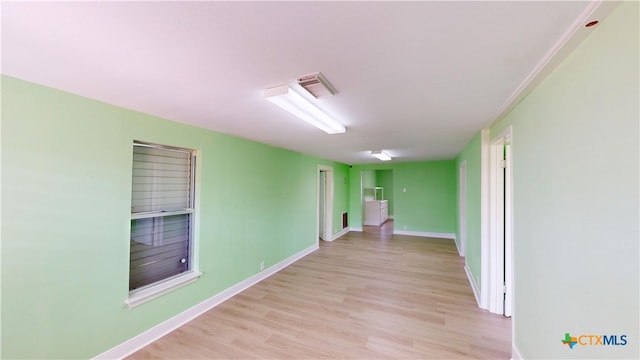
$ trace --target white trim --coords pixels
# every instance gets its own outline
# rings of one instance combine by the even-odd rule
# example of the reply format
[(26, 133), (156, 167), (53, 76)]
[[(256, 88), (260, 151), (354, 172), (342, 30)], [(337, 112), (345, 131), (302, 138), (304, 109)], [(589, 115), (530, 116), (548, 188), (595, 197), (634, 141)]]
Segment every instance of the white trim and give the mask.
[(94, 357), (93, 359), (122, 359), (132, 354), (199, 316), (209, 310), (248, 288), (258, 283), (318, 249), (318, 243), (307, 248), (239, 283), (163, 322), (104, 352)]
[(511, 359), (514, 360), (522, 360), (523, 358), (519, 352), (514, 343), (512, 346), (512, 350)]
[(489, 283), (489, 215), (490, 211), (489, 200), (490, 196), (489, 192), (490, 186), (490, 131), (486, 129), (481, 131), (481, 235), (481, 267), (480, 284), (482, 284), (480, 288), (480, 308), (484, 309), (488, 309), (489, 299), (489, 292), (483, 285)]
[(363, 228), (361, 227), (349, 227), (349, 231), (359, 232), (363, 232)]
[[(504, 250), (505, 266), (506, 272), (504, 272), (505, 286), (504, 315), (510, 317), (513, 313), (513, 289), (514, 285), (513, 278), (513, 196), (513, 174), (512, 159), (511, 144), (507, 142), (504, 146), (506, 157), (506, 180), (504, 186), (505, 192), (504, 205), (505, 203), (504, 213), (508, 216), (505, 220), (505, 233)], [(510, 136), (509, 141), (514, 141)]]
[(480, 292), (471, 272), (468, 267), (466, 263), (465, 262), (464, 270), (466, 274), (475, 298), (478, 305), (479, 307), (480, 305)]
[(456, 245), (459, 255), (465, 257), (467, 225), (467, 208), (467, 163), (465, 159), (459, 164), (458, 173), (458, 183), (459, 187), (458, 192), (458, 229), (460, 237), (459, 240), (460, 244), (458, 247), (458, 241), (456, 241)]
[(421, 232), (401, 230), (394, 230), (393, 233), (395, 235), (400, 235), (417, 236), (421, 237), (440, 238), (455, 240), (456, 236), (455, 233), (441, 233), (425, 232)]
[[(527, 76), (506, 100), (493, 118), (493, 123), (496, 123), (512, 109), (532, 90), (584, 40), (591, 33), (588, 31), (579, 31), (584, 29), (584, 25), (595, 14), (602, 18), (613, 8), (610, 3), (618, 3), (615, 1), (609, 1), (597, 0), (590, 2), (582, 12), (567, 29), (557, 41), (538, 62)], [(606, 2), (608, 6), (600, 6)]]
[(513, 133), (512, 129), (513, 127), (514, 126), (510, 125), (504, 129), (497, 135), (491, 138), (491, 145), (494, 145), (502, 143), (511, 141), (512, 133)]
[(333, 236), (331, 241), (334, 241), (339, 238), (346, 234), (350, 231), (349, 228), (345, 228)]
[(149, 286), (131, 291), (127, 300), (125, 300), (125, 304), (130, 308), (136, 307), (161, 296), (174, 290), (195, 282), (203, 273), (196, 271), (187, 271), (189, 272), (182, 273)]
[(150, 211), (131, 213), (130, 220), (155, 218), (178, 215), (189, 215), (189, 221), (188, 225), (191, 229), (188, 240), (189, 259), (188, 270), (128, 292), (128, 297), (123, 303), (130, 308), (136, 307), (177, 289), (197, 281), (202, 274), (199, 270), (199, 228), (200, 222), (199, 213), (200, 209), (201, 167), (199, 159), (202, 151), (185, 148), (133, 140), (133, 154), (136, 154), (136, 147), (142, 147), (182, 153), (190, 155), (189, 161), (190, 173), (190, 180), (189, 207), (177, 210), (159, 211)]
[[(487, 219), (489, 227), (489, 235), (488, 240), (483, 246), (488, 254), (486, 266), (488, 273), (487, 282), (483, 282), (483, 290), (487, 292), (486, 296), (488, 300), (487, 309), (491, 312), (511, 316), (512, 304), (513, 282), (512, 278), (513, 268), (511, 247), (513, 243), (512, 224), (513, 219), (512, 212), (512, 199), (511, 195), (512, 171), (510, 145), (513, 141), (512, 126), (509, 126), (490, 141), (489, 178), (490, 193), (489, 200), (489, 218)], [(505, 150), (507, 153), (507, 162), (503, 176), (503, 169), (499, 164), (503, 159)], [(506, 176), (506, 183), (502, 178)], [(505, 201), (509, 203), (504, 206)]]
[[(366, 169), (361, 169), (360, 172), (360, 183), (359, 187), (360, 197), (359, 196), (361, 210), (360, 208), (360, 218), (359, 225), (364, 227), (365, 213), (365, 209), (364, 188), (364, 182), (363, 178), (364, 176), (364, 172), (368, 170)], [(363, 231), (361, 227), (359, 231)]]
[(202, 150), (195, 150), (195, 157), (193, 161), (195, 161), (195, 174), (192, 192), (196, 194), (193, 205), (195, 211), (192, 217), (193, 232), (191, 246), (191, 267), (193, 271), (199, 271), (200, 259), (200, 240), (201, 208), (201, 198), (200, 196), (202, 188), (202, 181), (201, 174), (203, 173), (202, 168), (201, 154)]
[(322, 170), (321, 169), (318, 173), (317, 189), (318, 193), (317, 200), (317, 217), (318, 225), (317, 227), (319, 240), (324, 240), (329, 241), (330, 237), (326, 232), (326, 202), (327, 196), (326, 192), (327, 184), (327, 172)]
[(488, 310), (493, 313), (503, 314), (503, 303), (501, 290), (503, 285), (501, 280), (499, 279), (502, 275), (502, 263), (504, 255), (502, 237), (503, 222), (502, 211), (503, 195), (502, 188), (503, 184), (501, 174), (502, 170), (499, 166), (499, 158), (501, 158), (502, 148), (502, 137), (497, 137), (491, 142), (490, 151), (490, 189), (489, 242), (488, 246), (489, 258), (489, 282), (485, 284), (489, 293), (489, 305)]
[(462, 256), (464, 255), (461, 255), (461, 250), (459, 246), (457, 241), (454, 241), (455, 245), (459, 255)]

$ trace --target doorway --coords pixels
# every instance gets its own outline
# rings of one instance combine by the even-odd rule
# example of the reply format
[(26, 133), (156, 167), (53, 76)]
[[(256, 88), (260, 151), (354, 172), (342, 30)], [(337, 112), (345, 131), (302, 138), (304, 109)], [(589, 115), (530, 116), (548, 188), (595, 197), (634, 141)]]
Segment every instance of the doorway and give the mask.
[(316, 238), (326, 241), (333, 241), (332, 234), (333, 194), (333, 168), (328, 166), (318, 165), (317, 188), (317, 234)]
[(460, 256), (465, 256), (466, 246), (466, 233), (467, 229), (466, 212), (466, 205), (467, 201), (466, 196), (466, 182), (467, 178), (466, 173), (466, 160), (460, 164), (459, 169), (459, 226), (460, 242), (458, 250)]
[(394, 213), (394, 175), (392, 169), (366, 169), (361, 171), (360, 176), (361, 184), (360, 188), (361, 212), (361, 225), (377, 226), (381, 226), (388, 220), (392, 220), (395, 218)]
[(489, 200), (489, 233), (488, 244), (483, 245), (488, 253), (488, 264), (483, 264), (483, 271), (488, 272), (488, 308), (490, 312), (511, 316), (513, 308), (513, 227), (512, 186), (512, 128), (509, 127), (490, 142)]

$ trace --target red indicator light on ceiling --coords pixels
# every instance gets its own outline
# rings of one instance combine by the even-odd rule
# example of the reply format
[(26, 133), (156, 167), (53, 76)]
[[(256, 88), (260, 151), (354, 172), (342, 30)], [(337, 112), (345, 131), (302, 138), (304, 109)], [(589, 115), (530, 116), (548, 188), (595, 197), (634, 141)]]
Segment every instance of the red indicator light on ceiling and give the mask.
[(593, 21), (592, 21), (586, 24), (585, 27), (592, 27), (598, 24), (600, 22), (596, 20), (595, 20)]

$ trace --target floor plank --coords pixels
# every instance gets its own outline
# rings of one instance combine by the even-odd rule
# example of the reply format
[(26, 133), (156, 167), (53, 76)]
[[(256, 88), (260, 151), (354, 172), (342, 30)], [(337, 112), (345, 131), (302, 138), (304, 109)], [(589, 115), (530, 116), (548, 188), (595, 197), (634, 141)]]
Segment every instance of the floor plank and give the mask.
[(447, 359), (460, 358), (509, 359), (511, 349), (511, 320), (478, 308), (463, 269), (464, 264), (452, 240), (392, 235), (393, 222), (389, 221), (382, 227), (366, 227), (364, 232), (351, 232), (333, 242), (321, 242), (320, 249), (223, 303), (180, 328), (132, 355), (127, 359), (320, 359), (340, 359), (344, 358), (373, 359), (401, 358), (406, 359)]

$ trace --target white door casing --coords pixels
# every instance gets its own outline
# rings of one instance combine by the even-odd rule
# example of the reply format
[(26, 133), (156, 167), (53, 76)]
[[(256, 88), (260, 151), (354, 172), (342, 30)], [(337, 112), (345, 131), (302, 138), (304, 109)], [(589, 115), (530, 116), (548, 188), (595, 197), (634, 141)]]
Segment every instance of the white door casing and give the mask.
[(319, 185), (318, 189), (319, 193), (318, 200), (318, 212), (319, 214), (318, 219), (318, 227), (319, 237), (321, 240), (325, 240), (326, 236), (325, 218), (326, 214), (325, 208), (326, 196), (326, 172), (322, 170), (319, 173), (319, 177), (318, 181)]
[(460, 245), (459, 252), (460, 256), (465, 256), (466, 252), (466, 235), (467, 231), (466, 210), (467, 197), (466, 192), (466, 182), (467, 178), (466, 173), (466, 161), (463, 161), (459, 167), (459, 223)]
[(491, 140), (489, 147), (489, 157), (488, 166), (489, 170), (488, 209), (488, 215), (485, 220), (488, 224), (488, 237), (482, 241), (482, 250), (483, 254), (481, 267), (483, 282), (481, 289), (482, 299), (481, 307), (486, 308), (491, 312), (511, 316), (513, 305), (513, 224), (512, 197), (512, 161), (511, 157), (512, 133), (513, 128), (509, 127)]
[(505, 198), (504, 207), (505, 218), (504, 229), (505, 243), (504, 254), (505, 264), (504, 269), (505, 289), (504, 312), (504, 316), (512, 316), (513, 304), (513, 226), (512, 173), (512, 166), (511, 145), (509, 141), (505, 145), (505, 163), (506, 169), (505, 175), (504, 194)]

